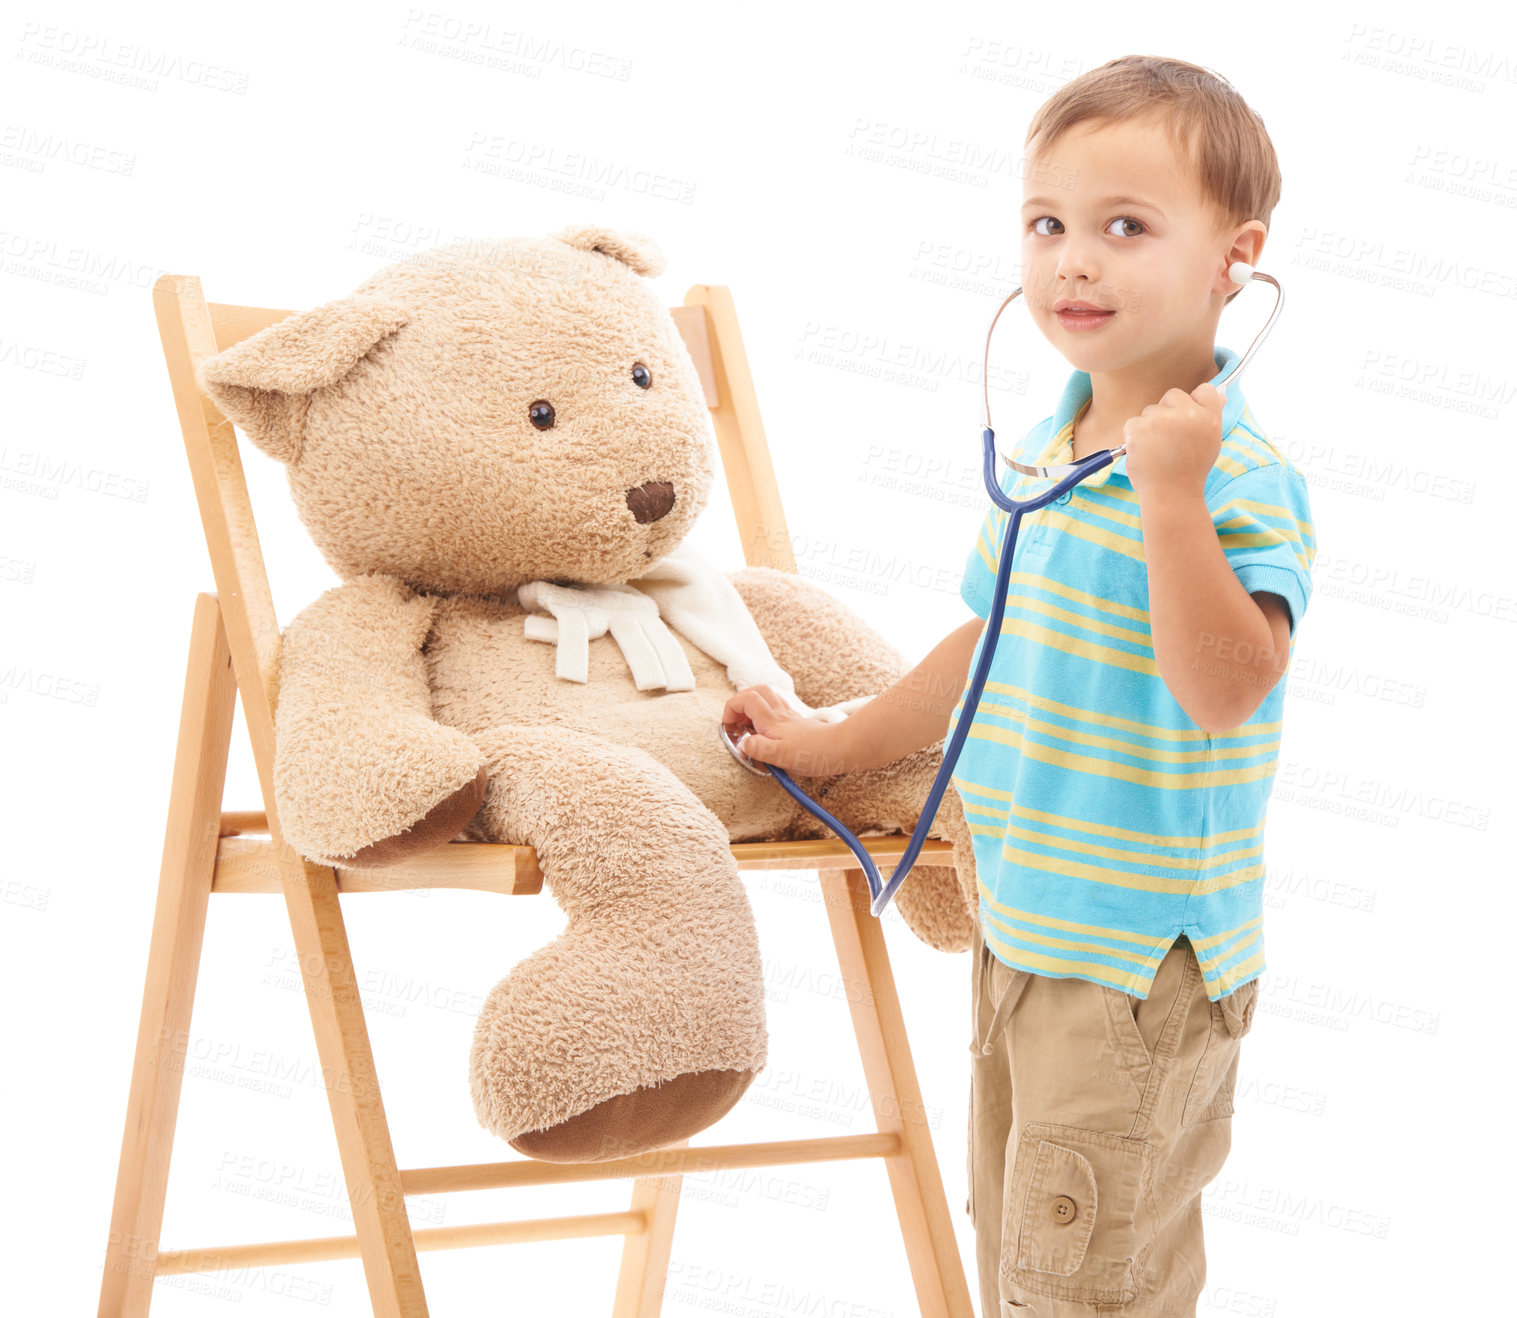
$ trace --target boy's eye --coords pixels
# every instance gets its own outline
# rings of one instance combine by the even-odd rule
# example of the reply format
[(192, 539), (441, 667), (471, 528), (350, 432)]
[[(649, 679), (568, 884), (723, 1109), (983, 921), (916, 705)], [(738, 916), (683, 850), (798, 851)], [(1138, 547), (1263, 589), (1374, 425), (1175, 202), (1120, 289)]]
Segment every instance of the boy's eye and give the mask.
[[(1062, 227), (1061, 222), (1051, 216), (1039, 216), (1032, 220), (1027, 227), (1032, 231), (1040, 236), (1053, 236), (1036, 227), (1045, 220)], [(1117, 217), (1111, 224), (1135, 225), (1140, 231), (1146, 228), (1143, 223), (1130, 217)], [(1111, 236), (1126, 237), (1137, 236), (1133, 233), (1125, 232)], [(1108, 225), (1108, 232), (1112, 226)]]

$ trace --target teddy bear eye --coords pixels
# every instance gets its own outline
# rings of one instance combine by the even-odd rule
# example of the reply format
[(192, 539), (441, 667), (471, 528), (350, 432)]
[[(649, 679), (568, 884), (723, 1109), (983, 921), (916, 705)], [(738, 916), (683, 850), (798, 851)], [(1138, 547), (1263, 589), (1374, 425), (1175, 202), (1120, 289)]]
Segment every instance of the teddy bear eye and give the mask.
[(652, 374), (643, 363), (639, 362), (632, 367), (632, 377), (634, 381), (640, 388), (646, 389), (652, 386)]
[(538, 400), (530, 404), (528, 409), (530, 422), (539, 430), (546, 430), (553, 427), (555, 420), (555, 411), (551, 403), (545, 400)]

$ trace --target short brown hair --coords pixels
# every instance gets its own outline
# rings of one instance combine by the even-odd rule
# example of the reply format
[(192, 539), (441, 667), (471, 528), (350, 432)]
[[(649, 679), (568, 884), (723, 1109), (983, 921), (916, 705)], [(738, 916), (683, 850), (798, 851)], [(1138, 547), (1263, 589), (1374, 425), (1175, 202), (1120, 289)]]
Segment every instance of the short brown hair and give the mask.
[[(1119, 57), (1077, 76), (1058, 90), (1034, 113), (1025, 142), (1030, 157), (1042, 153), (1074, 126), (1085, 121), (1112, 122), (1157, 115), (1166, 124), (1177, 149), (1195, 164), (1203, 196), (1211, 201), (1229, 226), (1257, 219), (1267, 227), (1281, 194), (1281, 175), (1274, 147), (1261, 119), (1224, 77), (1200, 66), (1178, 59), (1132, 55)], [(1237, 289), (1225, 300), (1229, 302), (1242, 290)]]

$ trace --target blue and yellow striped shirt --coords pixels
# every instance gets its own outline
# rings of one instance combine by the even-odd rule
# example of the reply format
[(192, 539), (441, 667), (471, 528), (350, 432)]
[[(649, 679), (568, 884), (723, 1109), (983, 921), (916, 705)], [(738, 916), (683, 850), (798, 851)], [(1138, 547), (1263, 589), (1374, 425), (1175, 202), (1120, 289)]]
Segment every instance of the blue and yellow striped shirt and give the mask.
[[(1008, 965), (1051, 977), (1080, 977), (1146, 998), (1163, 955), (1183, 930), (1193, 943), (1212, 1001), (1263, 973), (1264, 822), (1280, 744), (1285, 681), (1278, 681), (1247, 724), (1215, 736), (1198, 729), (1159, 676), (1151, 641), (1146, 563), (1136, 494), (1125, 474), (1125, 455), (1022, 521), (1015, 546), (1002, 628), (981, 701), (953, 776), (974, 836), (982, 927), (989, 949)], [(1291, 652), (1310, 594), (1316, 546), (1305, 477), (1261, 432), (1236, 381), (1229, 386), (1222, 418), (1223, 445), (1205, 484), (1205, 497), (1224, 552), (1246, 591), (1271, 591), (1286, 600), (1291, 616)], [(1053, 416), (1035, 426), (1012, 457), (1039, 465), (1072, 461), (1072, 428), (1091, 398), (1090, 376), (1073, 372)], [(1009, 514), (992, 506), (967, 561), (960, 594), (980, 618), (989, 614)], [(1024, 499), (1050, 482), (1003, 468), (1002, 490)], [(1218, 346), (1218, 379), (1238, 355)], [(969, 670), (974, 671), (986, 638), (983, 632)], [(968, 683), (953, 712), (956, 727)]]

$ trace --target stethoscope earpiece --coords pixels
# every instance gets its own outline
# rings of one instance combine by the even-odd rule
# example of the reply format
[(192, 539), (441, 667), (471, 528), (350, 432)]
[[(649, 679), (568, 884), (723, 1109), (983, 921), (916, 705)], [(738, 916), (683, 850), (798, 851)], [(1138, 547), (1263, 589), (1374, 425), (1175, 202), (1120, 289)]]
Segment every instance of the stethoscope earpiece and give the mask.
[(1235, 261), (1230, 265), (1228, 271), (1229, 277), (1235, 284), (1244, 285), (1254, 278), (1255, 271), (1254, 267), (1244, 261)]

